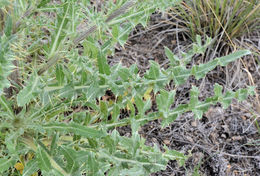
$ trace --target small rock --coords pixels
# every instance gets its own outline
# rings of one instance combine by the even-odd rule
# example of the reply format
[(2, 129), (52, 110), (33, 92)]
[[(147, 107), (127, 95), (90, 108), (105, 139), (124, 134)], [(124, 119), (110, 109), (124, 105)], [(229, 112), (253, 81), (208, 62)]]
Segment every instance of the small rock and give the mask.
[(194, 141), (190, 136), (186, 136), (186, 138), (189, 142), (194, 143)]
[(197, 127), (198, 124), (196, 120), (195, 120), (191, 122), (191, 126), (193, 127)]
[(240, 136), (232, 136), (232, 138), (231, 136), (232, 140), (237, 141), (242, 140), (242, 137)]
[(221, 137), (226, 139), (227, 138), (226, 134), (221, 134)]
[(162, 141), (165, 143), (163, 144), (170, 145), (171, 141), (167, 139), (166, 139)]

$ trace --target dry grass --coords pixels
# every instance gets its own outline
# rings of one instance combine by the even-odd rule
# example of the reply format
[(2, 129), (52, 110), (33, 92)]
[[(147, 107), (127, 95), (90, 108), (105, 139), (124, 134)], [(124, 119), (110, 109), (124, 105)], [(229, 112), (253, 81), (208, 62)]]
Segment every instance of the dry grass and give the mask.
[(259, 29), (260, 19), (260, 1), (256, 0), (204, 0), (186, 0), (170, 11), (169, 14), (173, 19), (177, 19), (173, 23), (175, 26), (178, 21), (179, 27), (184, 28), (188, 31), (187, 35), (194, 40), (197, 34), (204, 36), (206, 35), (216, 40), (214, 41), (220, 40), (226, 42), (235, 47), (235, 45), (232, 40), (235, 38), (240, 37), (253, 31)]

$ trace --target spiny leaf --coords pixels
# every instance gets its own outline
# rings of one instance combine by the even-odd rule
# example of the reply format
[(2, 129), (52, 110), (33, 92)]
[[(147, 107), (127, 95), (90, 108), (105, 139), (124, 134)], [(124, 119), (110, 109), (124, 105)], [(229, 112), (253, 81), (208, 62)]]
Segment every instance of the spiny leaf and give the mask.
[(117, 72), (120, 77), (123, 81), (127, 81), (130, 79), (128, 78), (132, 78), (131, 77), (129, 70), (129, 69), (126, 68), (122, 68), (117, 71), (119, 72)]
[(100, 101), (100, 112), (102, 113), (103, 119), (107, 120), (108, 114), (108, 106), (106, 102), (104, 101)]
[(110, 75), (111, 73), (109, 65), (108, 65), (106, 57), (105, 57), (100, 51), (97, 59), (98, 63), (99, 72), (102, 74)]
[(60, 86), (64, 84), (64, 74), (62, 65), (58, 64), (56, 66), (56, 78), (58, 82), (59, 87)]
[(199, 91), (197, 87), (193, 86), (190, 92), (190, 101), (189, 106), (191, 110), (195, 109), (195, 108), (199, 101), (198, 100)]
[(50, 0), (41, 0), (41, 1), (38, 5), (37, 7), (38, 9), (44, 6), (50, 2)]
[(156, 96), (156, 101), (159, 111), (163, 113), (165, 118), (167, 118), (169, 110), (170, 110), (170, 106), (173, 104), (174, 98), (176, 92), (175, 91), (171, 91), (169, 92), (165, 90), (160, 90), (160, 94)]
[(118, 105), (117, 104), (113, 107), (112, 114), (112, 122), (118, 121), (117, 120), (120, 114), (120, 109)]
[(63, 123), (51, 123), (44, 125), (43, 129), (44, 128), (46, 130), (54, 130), (66, 132), (71, 132), (76, 134), (79, 135), (90, 138), (100, 138), (106, 135), (104, 132), (100, 131), (90, 128), (74, 123), (67, 124)]
[(179, 114), (173, 114), (171, 115), (166, 116), (168, 117), (163, 118), (161, 124), (162, 128), (164, 128), (168, 126), (177, 119), (178, 115)]
[(12, 17), (9, 15), (8, 15), (5, 23), (5, 27), (4, 32), (6, 36), (6, 37), (10, 37), (12, 33), (12, 29), (13, 25), (12, 22)]
[(53, 34), (52, 44), (51, 42), (51, 47), (49, 55), (49, 58), (53, 57), (54, 54), (58, 48), (62, 39), (64, 38), (66, 34), (61, 32), (65, 29), (65, 28), (68, 22), (67, 14), (68, 14), (70, 6), (70, 3), (65, 3), (64, 6), (64, 11), (61, 17), (59, 15), (58, 17), (57, 24), (57, 28), (54, 35)]
[(197, 80), (202, 78), (209, 72), (215, 68), (218, 64), (218, 60), (217, 59), (213, 60), (208, 62), (209, 63), (197, 65), (192, 67), (192, 71), (191, 72), (195, 77)]
[(165, 153), (163, 155), (168, 158), (172, 160), (177, 160), (179, 165), (182, 166), (186, 163), (184, 162), (189, 158), (182, 153), (175, 150), (170, 150), (166, 147), (164, 147), (165, 151)]
[(172, 52), (168, 47), (164, 47), (165, 53), (167, 57), (170, 61), (172, 66), (176, 66), (180, 65), (180, 59), (172, 53)]
[(12, 64), (13, 58), (14, 57), (9, 45), (10, 45), (13, 39), (13, 37), (8, 37), (8, 38), (4, 35), (3, 34), (0, 38), (0, 95), (4, 94), (3, 93), (3, 89), (10, 86), (10, 83), (8, 79), (7, 78), (11, 72), (14, 68), (14, 65)]
[(140, 96), (136, 96), (135, 99), (135, 103), (137, 107), (138, 111), (140, 114), (144, 114), (144, 106), (145, 106), (144, 102)]
[(172, 71), (174, 83), (178, 86), (184, 84), (190, 75), (191, 73), (189, 72), (192, 72), (188, 69), (187, 69), (183, 66), (177, 66), (171, 69)]
[(99, 170), (99, 164), (96, 160), (95, 155), (93, 152), (90, 152), (90, 154), (88, 158), (88, 166), (90, 171), (89, 175), (93, 176), (97, 175), (97, 173)]
[(37, 92), (37, 87), (39, 84), (39, 75), (38, 77), (35, 73), (31, 78), (28, 84), (28, 85), (21, 90), (17, 96), (17, 102), (18, 106), (23, 106), (31, 101), (34, 97), (34, 94), (36, 90)]
[(233, 61), (243, 56), (250, 54), (251, 53), (247, 50), (241, 50), (243, 51), (238, 51), (229, 55), (220, 58), (216, 58), (215, 60), (210, 61), (207, 63), (198, 65), (194, 65), (191, 69), (187, 69), (183, 66), (177, 66), (170, 68), (173, 74), (173, 80), (174, 80), (176, 85), (179, 85), (183, 84), (187, 80), (189, 76), (194, 75), (196, 79), (200, 79), (204, 77), (208, 72), (212, 70), (218, 65), (224, 66)]
[(74, 155), (74, 151), (73, 149), (61, 146), (60, 149), (66, 160), (66, 171), (71, 174), (72, 174), (78, 170), (79, 166), (78, 161), (77, 163), (75, 158), (76, 156)]
[(150, 67), (148, 74), (145, 76), (149, 79), (157, 79), (159, 77), (160, 73), (160, 71), (158, 63), (154, 62), (155, 61), (150, 61), (151, 66)]
[(2, 105), (5, 110), (9, 113), (10, 117), (15, 118), (15, 116), (11, 107), (7, 101), (6, 100), (4, 96), (2, 96), (4, 95), (0, 96), (0, 105)]
[(221, 97), (222, 95), (222, 91), (223, 87), (218, 84), (215, 84), (214, 88), (214, 92), (216, 97)]
[(233, 53), (226, 56), (225, 56), (218, 58), (219, 64), (219, 65), (224, 66), (225, 66), (229, 63), (236, 60), (237, 59), (243, 57), (243, 56), (251, 54), (252, 53), (248, 50), (239, 50), (241, 51), (237, 51)]
[(7, 170), (12, 166), (14, 165), (15, 161), (14, 159), (10, 158), (11, 159), (4, 158), (0, 158), (0, 173), (2, 173)]
[(51, 163), (49, 159), (48, 155), (42, 148), (38, 148), (37, 152), (37, 156), (36, 154), (38, 160), (40, 169), (43, 171), (49, 172), (49, 171), (53, 169), (51, 165)]
[(21, 176), (30, 176), (34, 174), (39, 169), (38, 166), (39, 163), (38, 162), (36, 159), (32, 159), (34, 160), (30, 160), (28, 163), (27, 162), (23, 171), (23, 175)]

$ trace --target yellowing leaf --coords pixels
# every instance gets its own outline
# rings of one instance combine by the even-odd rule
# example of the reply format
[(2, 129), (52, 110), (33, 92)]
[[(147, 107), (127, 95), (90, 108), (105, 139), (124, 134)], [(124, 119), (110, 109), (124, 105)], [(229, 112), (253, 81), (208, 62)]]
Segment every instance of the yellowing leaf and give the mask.
[(133, 103), (135, 103), (135, 100), (133, 96), (131, 99), (132, 104)]
[(129, 104), (127, 104), (126, 107), (127, 111), (131, 110), (130, 109)]
[(19, 174), (22, 174), (24, 169), (24, 165), (22, 163), (18, 162), (19, 163), (16, 163), (14, 167), (21, 173)]
[(29, 159), (27, 160), (32, 160), (34, 156), (34, 154), (33, 153), (29, 153), (27, 158)]
[(150, 94), (153, 89), (153, 88), (151, 85), (146, 91), (144, 94), (144, 99), (147, 100), (151, 98), (151, 95)]

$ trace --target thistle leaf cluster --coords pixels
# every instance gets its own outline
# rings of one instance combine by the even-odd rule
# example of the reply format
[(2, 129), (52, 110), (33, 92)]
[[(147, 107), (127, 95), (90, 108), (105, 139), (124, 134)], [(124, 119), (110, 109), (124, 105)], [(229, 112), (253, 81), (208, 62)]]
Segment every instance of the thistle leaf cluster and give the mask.
[[(90, 8), (85, 8), (90, 6), (90, 1), (72, 1), (55, 4), (44, 0), (32, 7), (39, 13), (46, 11), (55, 13), (57, 17), (45, 23), (50, 26), (51, 34), (47, 37), (50, 42), (38, 44), (34, 35), (22, 25), (17, 28), (17, 33), (29, 37), (33, 46), (28, 47), (28, 53), (33, 54), (34, 60), (28, 63), (21, 59), (20, 63), (25, 67), (21, 75), (23, 79), (23, 87), (16, 87), (20, 92), (9, 98), (3, 95), (0, 98), (0, 174), (6, 174), (14, 172), (25, 175), (32, 175), (40, 171), (42, 175), (111, 175), (146, 175), (165, 169), (169, 160), (177, 160), (180, 166), (184, 165), (188, 156), (165, 146), (161, 149), (157, 145), (149, 146), (145, 145), (145, 140), (139, 133), (140, 128), (149, 121), (161, 119), (162, 128), (170, 124), (183, 113), (192, 111), (195, 118), (201, 118), (211, 105), (221, 103), (224, 108), (228, 107), (234, 98), (242, 101), (254, 92), (252, 87), (235, 91), (223, 91), (223, 87), (216, 84), (214, 90), (215, 95), (203, 101), (199, 100), (199, 89), (194, 86), (190, 92), (190, 102), (186, 104), (180, 104), (174, 107), (176, 90), (166, 90), (166, 85), (172, 82), (177, 87), (184, 84), (190, 76), (200, 79), (206, 76), (206, 74), (218, 66), (224, 66), (250, 53), (248, 50), (242, 50), (223, 57), (218, 58), (203, 64), (195, 65), (188, 69), (187, 65), (195, 55), (203, 54), (211, 43), (211, 39), (207, 39), (204, 44), (199, 36), (190, 51), (181, 53), (181, 57), (176, 56), (169, 48), (165, 47), (165, 53), (170, 62), (169, 68), (163, 69), (156, 61), (150, 61), (150, 66), (144, 75), (140, 75), (136, 63), (127, 68), (120, 63), (110, 66), (107, 60), (115, 51), (115, 46), (118, 42), (122, 47), (126, 42), (129, 34), (137, 24), (146, 25), (150, 15), (157, 10), (164, 10), (173, 4), (173, 0), (148, 1), (128, 1), (122, 0), (115, 3), (108, 0), (105, 4), (106, 9), (97, 10)], [(11, 60), (7, 57), (8, 49), (7, 45), (1, 48), (2, 57), (1, 68), (11, 70), (6, 66), (11, 64)], [(80, 21), (86, 17), (90, 25), (83, 33), (78, 33), (76, 28)], [(116, 128), (127, 125), (131, 126), (131, 133), (129, 137), (120, 135)], [(25, 21), (34, 27), (37, 34), (42, 35), (34, 25), (35, 21)], [(4, 76), (1, 83), (7, 79), (8, 71), (1, 70)], [(1, 45), (8, 43), (4, 35), (1, 39)], [(152, 103), (156, 104), (157, 112), (152, 109)], [(79, 42), (81, 47), (74, 47), (75, 41)], [(39, 55), (43, 55), (45, 61), (37, 59)], [(38, 21), (42, 24), (45, 19), (38, 17)], [(127, 112), (125, 117), (122, 112)], [(123, 12), (120, 16), (117, 12)], [(9, 84), (5, 82), (5, 88)], [(85, 11), (81, 12), (84, 6)]]

